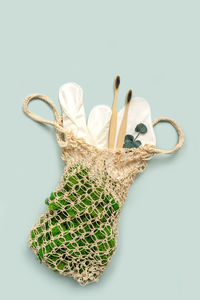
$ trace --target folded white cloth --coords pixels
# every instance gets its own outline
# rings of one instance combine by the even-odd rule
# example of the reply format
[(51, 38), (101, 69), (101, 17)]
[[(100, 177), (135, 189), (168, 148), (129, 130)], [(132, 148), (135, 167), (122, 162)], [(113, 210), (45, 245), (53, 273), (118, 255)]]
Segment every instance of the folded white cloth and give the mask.
[(72, 131), (75, 136), (81, 138), (79, 137), (84, 138), (87, 143), (95, 144), (88, 130), (86, 123), (85, 111), (83, 103), (83, 92), (80, 86), (75, 83), (67, 83), (62, 86), (61, 87), (59, 91), (59, 99), (62, 110), (63, 116), (63, 126), (70, 131)]
[(111, 111), (110, 107), (109, 107), (105, 105), (98, 105), (100, 106), (95, 106), (91, 111), (89, 115), (87, 126), (92, 136), (95, 141), (97, 146), (101, 148), (107, 148), (108, 146), (108, 142), (109, 128), (111, 115), (112, 111)]

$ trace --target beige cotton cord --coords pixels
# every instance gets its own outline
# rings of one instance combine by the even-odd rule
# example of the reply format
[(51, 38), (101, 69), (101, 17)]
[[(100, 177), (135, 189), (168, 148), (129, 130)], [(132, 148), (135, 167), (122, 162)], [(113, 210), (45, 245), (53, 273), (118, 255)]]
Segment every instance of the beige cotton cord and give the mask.
[(153, 126), (161, 122), (165, 122), (169, 123), (174, 127), (177, 132), (179, 139), (178, 143), (177, 144), (173, 149), (169, 150), (167, 150), (155, 149), (155, 153), (158, 154), (171, 154), (177, 151), (183, 146), (184, 142), (184, 135), (180, 127), (177, 122), (172, 119), (166, 117), (162, 117), (155, 119), (152, 124), (154, 125)]
[[(24, 112), (32, 119), (38, 122), (45, 123), (51, 125), (61, 132), (65, 132), (64, 128), (62, 126), (62, 117), (60, 116), (56, 107), (54, 104), (47, 96), (39, 94), (32, 94), (25, 99), (23, 105)], [(56, 121), (54, 122), (47, 120), (43, 119), (43, 118), (33, 113), (28, 110), (28, 106), (29, 102), (33, 100), (37, 100), (37, 99), (41, 100), (45, 102), (52, 108), (55, 115), (55, 117)]]

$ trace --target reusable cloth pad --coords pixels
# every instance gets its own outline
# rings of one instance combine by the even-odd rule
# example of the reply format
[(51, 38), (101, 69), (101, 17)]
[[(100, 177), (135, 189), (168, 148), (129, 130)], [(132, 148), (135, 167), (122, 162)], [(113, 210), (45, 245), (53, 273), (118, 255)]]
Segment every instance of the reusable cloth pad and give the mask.
[[(167, 151), (156, 149), (155, 144), (155, 138), (150, 120), (149, 109), (145, 102), (136, 97), (135, 111), (139, 110), (139, 105), (146, 105), (146, 109), (141, 115), (149, 130), (149, 136), (143, 139), (143, 144), (138, 148), (109, 150), (105, 148), (106, 142), (101, 139), (101, 129), (98, 125), (97, 118), (102, 115), (103, 107), (92, 111), (87, 126), (84, 117), (84, 111), (81, 100), (82, 94), (78, 86), (71, 84), (64, 86), (60, 94), (60, 99), (63, 111), (63, 119), (59, 114), (54, 104), (48, 97), (41, 95), (31, 95), (24, 100), (24, 112), (34, 120), (54, 126), (57, 131), (57, 139), (62, 151), (62, 158), (65, 163), (64, 173), (58, 186), (45, 201), (48, 206), (47, 211), (39, 219), (30, 232), (29, 245), (40, 261), (44, 263), (53, 270), (63, 275), (72, 277), (82, 284), (86, 284), (98, 280), (100, 276), (107, 267), (116, 249), (118, 231), (117, 229), (119, 216), (128, 192), (130, 185), (138, 174), (144, 170), (148, 161), (156, 154), (173, 153), (183, 146), (183, 133), (176, 122), (168, 118), (160, 118), (154, 121), (153, 125), (161, 121), (170, 122), (175, 128), (179, 136), (179, 141), (175, 148)], [(55, 114), (55, 122), (45, 120), (29, 111), (27, 106), (30, 101), (38, 98), (48, 103), (52, 108)], [(106, 117), (100, 121), (107, 133), (109, 113), (107, 109)], [(127, 130), (131, 133), (134, 122), (141, 121), (138, 113), (133, 123)], [(66, 105), (67, 101), (72, 101), (71, 106)], [(118, 116), (119, 121), (122, 116), (122, 112)], [(78, 106), (74, 105), (73, 101), (77, 101)], [(97, 126), (93, 128), (97, 121)]]
[[(93, 108), (89, 115), (87, 125), (86, 120), (85, 112), (83, 104), (83, 93), (82, 89), (78, 84), (74, 83), (68, 83), (63, 85), (60, 89), (59, 94), (59, 98), (63, 114), (63, 127), (69, 131), (71, 130), (76, 137), (82, 137), (88, 143), (100, 148), (108, 148), (108, 139), (110, 119), (111, 115), (111, 111), (110, 107), (103, 105), (99, 105)], [(140, 135), (140, 140), (142, 145), (149, 144), (156, 145), (156, 140), (152, 124), (150, 107), (146, 100), (138, 97), (131, 100), (128, 116), (127, 125), (127, 134), (130, 134), (136, 137), (137, 133), (135, 130), (136, 125), (140, 123), (144, 123), (147, 128), (147, 133), (144, 135)], [(124, 112), (124, 108), (122, 108), (117, 117), (117, 129), (115, 145), (116, 146), (119, 129), (123, 116)]]

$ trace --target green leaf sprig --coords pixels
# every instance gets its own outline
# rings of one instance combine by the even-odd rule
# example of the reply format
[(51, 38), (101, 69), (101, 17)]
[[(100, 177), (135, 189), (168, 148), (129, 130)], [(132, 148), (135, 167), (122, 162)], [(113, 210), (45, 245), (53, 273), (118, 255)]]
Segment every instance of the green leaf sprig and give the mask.
[(133, 137), (134, 136), (129, 134), (125, 136), (125, 138), (123, 148), (138, 148), (142, 144), (140, 140), (137, 140), (137, 138), (138, 138), (140, 134), (145, 134), (147, 132), (147, 128), (145, 124), (141, 123), (140, 123), (135, 127), (135, 131), (138, 133), (135, 138)]

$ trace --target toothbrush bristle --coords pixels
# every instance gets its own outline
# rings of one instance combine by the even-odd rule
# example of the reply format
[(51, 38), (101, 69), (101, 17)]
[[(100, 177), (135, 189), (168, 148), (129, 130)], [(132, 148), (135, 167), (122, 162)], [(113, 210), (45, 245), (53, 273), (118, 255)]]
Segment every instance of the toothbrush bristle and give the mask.
[(127, 95), (127, 103), (129, 103), (132, 97), (132, 90), (129, 90), (128, 94)]
[(115, 80), (115, 89), (117, 90), (119, 88), (120, 82), (120, 76), (117, 76)]

